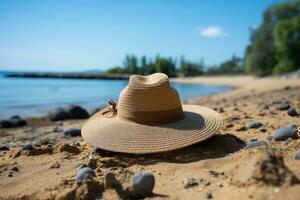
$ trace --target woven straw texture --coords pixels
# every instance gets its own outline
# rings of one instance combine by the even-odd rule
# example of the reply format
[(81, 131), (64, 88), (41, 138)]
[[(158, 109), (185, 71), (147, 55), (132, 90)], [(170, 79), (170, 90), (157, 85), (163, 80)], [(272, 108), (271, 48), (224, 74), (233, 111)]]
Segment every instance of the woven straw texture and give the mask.
[(167, 74), (156, 73), (148, 76), (141, 76), (135, 75), (131, 76), (128, 85), (121, 91), (117, 108), (115, 103), (111, 103), (113, 107), (105, 109), (99, 112), (87, 121), (82, 130), (82, 137), (88, 142), (98, 147), (106, 150), (118, 152), (142, 154), (168, 151), (181, 148), (198, 142), (206, 139), (216, 133), (222, 124), (222, 118), (218, 113), (208, 108), (200, 106), (186, 105), (182, 106), (177, 91), (170, 86)]
[(101, 113), (101, 111), (88, 120), (82, 130), (82, 138), (93, 145), (106, 150), (118, 152), (141, 154), (154, 153), (179, 149), (202, 141), (214, 135), (218, 131), (222, 124), (222, 118), (218, 113), (211, 109), (203, 106), (187, 105), (183, 105), (184, 117), (182, 120), (172, 123), (154, 126), (138, 124), (120, 119), (118, 117), (114, 118), (110, 118), (104, 117)]

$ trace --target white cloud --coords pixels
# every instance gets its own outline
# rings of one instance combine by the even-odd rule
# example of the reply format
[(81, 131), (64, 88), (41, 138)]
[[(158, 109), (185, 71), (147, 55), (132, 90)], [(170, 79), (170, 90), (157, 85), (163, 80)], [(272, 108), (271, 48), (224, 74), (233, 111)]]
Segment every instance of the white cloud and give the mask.
[(201, 36), (211, 38), (221, 37), (225, 37), (229, 35), (225, 32), (224, 31), (221, 27), (215, 26), (211, 26), (203, 29), (199, 28)]

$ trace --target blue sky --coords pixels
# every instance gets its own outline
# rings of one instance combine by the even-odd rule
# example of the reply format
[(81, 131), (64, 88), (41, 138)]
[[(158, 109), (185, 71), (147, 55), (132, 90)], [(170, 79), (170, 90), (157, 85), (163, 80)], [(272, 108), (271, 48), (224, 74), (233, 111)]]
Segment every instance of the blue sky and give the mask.
[(116, 65), (121, 65), (126, 54), (131, 53), (139, 56), (145, 55), (154, 57), (156, 55), (179, 57), (183, 55), (188, 59), (195, 61), (204, 58), (206, 64), (210, 65), (217, 64), (229, 58), (234, 54), (242, 56), (249, 41), (250, 27), (254, 27), (260, 24), (263, 10), (268, 6), (281, 1), (277, 0), (188, 0), (177, 1), (173, 0), (119, 0), (99, 1), (87, 0), (76, 1), (66, 0), (0, 0), (0, 69), (59, 71), (98, 69), (103, 70)]

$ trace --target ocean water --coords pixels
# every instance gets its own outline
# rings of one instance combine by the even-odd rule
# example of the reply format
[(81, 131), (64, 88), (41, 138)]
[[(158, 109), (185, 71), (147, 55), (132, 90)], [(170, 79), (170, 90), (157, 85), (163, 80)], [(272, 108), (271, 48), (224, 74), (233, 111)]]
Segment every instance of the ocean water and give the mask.
[[(117, 102), (120, 91), (127, 85), (127, 81), (123, 80), (93, 80), (71, 79), (52, 79), (44, 78), (40, 79), (24, 78), (8, 78), (4, 77), (4, 73), (0, 73), (0, 119), (6, 118), (15, 115), (19, 115), (23, 117), (43, 116), (56, 107), (61, 107), (73, 104), (80, 105), (87, 109), (90, 109), (105, 105), (110, 98)], [(216, 86), (201, 84), (188, 84), (172, 83), (172, 86), (178, 91), (182, 101), (191, 98), (229, 91), (230, 88), (226, 86)]]

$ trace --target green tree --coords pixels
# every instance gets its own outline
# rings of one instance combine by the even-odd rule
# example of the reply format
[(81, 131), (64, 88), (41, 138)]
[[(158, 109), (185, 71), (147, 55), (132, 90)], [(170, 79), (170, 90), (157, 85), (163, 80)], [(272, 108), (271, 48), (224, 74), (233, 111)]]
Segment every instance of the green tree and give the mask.
[(155, 72), (159, 72), (164, 73), (171, 77), (174, 77), (176, 74), (176, 68), (174, 62), (172, 62), (172, 60), (164, 58), (160, 58), (159, 55), (157, 58), (156, 56), (155, 67)]
[(107, 70), (107, 73), (116, 74), (122, 74), (126, 73), (126, 70), (124, 68), (120, 67), (112, 67), (114, 68), (109, 68), (111, 69)]
[(132, 55), (126, 55), (125, 59), (123, 63), (125, 70), (127, 73), (134, 74), (138, 73), (137, 59), (136, 56)]
[(243, 72), (243, 70), (241, 64), (242, 59), (237, 57), (234, 55), (233, 54), (232, 58), (222, 63), (221, 64), (217, 70), (218, 70), (220, 74), (238, 74)]
[(248, 73), (259, 75), (267, 75), (272, 73), (274, 68), (277, 63), (275, 46), (273, 34), (274, 29), (278, 21), (285, 19), (289, 19), (295, 16), (299, 15), (300, 11), (299, 1), (295, 1), (291, 2), (287, 2), (271, 6), (264, 12), (263, 17), (263, 21), (261, 25), (257, 29), (253, 29), (251, 33), (250, 44), (246, 49), (245, 58), (245, 68)]
[(187, 76), (195, 76), (203, 74), (204, 68), (204, 63), (203, 59), (199, 61), (201, 62), (196, 63), (190, 62), (185, 60), (185, 59), (182, 55), (180, 62), (180, 68), (179, 70), (182, 75)]
[(277, 59), (277, 64), (273, 70), (274, 73), (277, 74), (293, 71), (300, 68), (300, 15), (288, 20), (280, 20), (277, 24), (275, 28), (274, 34)]

